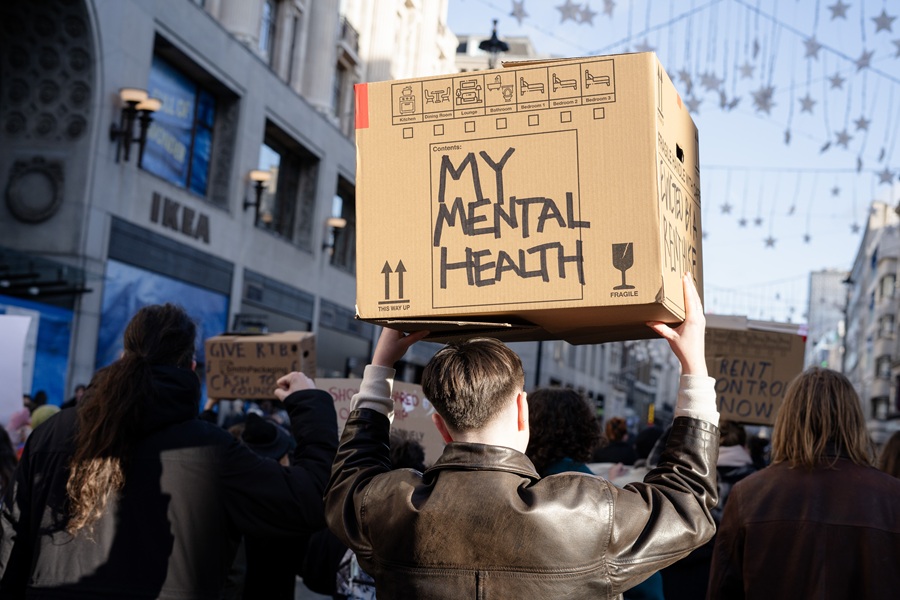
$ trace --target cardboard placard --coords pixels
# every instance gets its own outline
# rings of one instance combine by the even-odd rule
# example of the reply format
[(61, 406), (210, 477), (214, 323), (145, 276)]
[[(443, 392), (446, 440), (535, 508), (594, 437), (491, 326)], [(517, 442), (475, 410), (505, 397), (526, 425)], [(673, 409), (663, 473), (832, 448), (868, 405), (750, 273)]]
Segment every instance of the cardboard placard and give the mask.
[(716, 379), (717, 404), (721, 420), (729, 420), (741, 423), (773, 425), (787, 387), (791, 380), (802, 372), (806, 340), (797, 325), (749, 320), (744, 317), (722, 317), (708, 314), (705, 343), (708, 374)]
[[(392, 428), (410, 431), (422, 444), (425, 450), (425, 465), (430, 466), (443, 453), (444, 443), (430, 416), (436, 411), (425, 397), (421, 385), (395, 381), (393, 389), (394, 410), (395, 414)], [(351, 399), (359, 390), (362, 379), (321, 378), (316, 381), (317, 387), (330, 393), (334, 399), (338, 422), (338, 430), (342, 431), (350, 412)]]
[(216, 399), (273, 399), (277, 379), (292, 371), (299, 371), (314, 379), (316, 373), (315, 334), (309, 332), (289, 331), (281, 333), (246, 335), (227, 334), (208, 338), (205, 343), (207, 396)]
[(508, 63), (502, 69), (358, 85), (357, 158), (357, 309), (359, 318), (405, 331), (429, 329), (434, 339), (487, 334), (509, 341), (564, 339), (575, 344), (655, 336), (643, 323), (653, 319), (675, 324), (685, 318), (681, 276), (691, 271), (702, 294), (702, 269), (698, 132), (672, 83), (653, 52), (603, 57)]

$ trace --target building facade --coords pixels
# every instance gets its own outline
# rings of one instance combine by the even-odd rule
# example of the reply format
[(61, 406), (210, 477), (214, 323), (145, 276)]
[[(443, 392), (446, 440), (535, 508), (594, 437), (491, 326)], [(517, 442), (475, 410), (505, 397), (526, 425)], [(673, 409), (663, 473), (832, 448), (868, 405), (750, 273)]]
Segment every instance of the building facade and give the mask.
[[(353, 84), (381, 71), (363, 62), (374, 34), (392, 14), (411, 43), (392, 55), (412, 69), (426, 69), (423, 48), (437, 38), (445, 53), (433, 52), (434, 69), (443, 69), (457, 42), (445, 28), (446, 3), (348, 2), (359, 22), (352, 22), (337, 0), (38, 0), (4, 4), (0, 11), (5, 33), (0, 40), (0, 119), (3, 141), (0, 151), (0, 176), (6, 197), (0, 211), (0, 312), (33, 316), (26, 361), (25, 392), (45, 389), (56, 404), (118, 355), (125, 324), (141, 305), (169, 301), (181, 303), (199, 324), (202, 339), (227, 331), (315, 331), (319, 376), (359, 375), (369, 358), (376, 328), (355, 319), (355, 149), (353, 139)], [(139, 104), (134, 89), (162, 103)], [(203, 345), (198, 344), (198, 363), (203, 364)]]
[(888, 417), (898, 412), (897, 399), (897, 378), (900, 372), (895, 363), (897, 354), (896, 317), (898, 307), (897, 294), (897, 271), (900, 258), (900, 219), (892, 206), (876, 201), (872, 205), (864, 235), (849, 275), (847, 306), (848, 321), (846, 330), (843, 369), (861, 397), (863, 410), (873, 433), (883, 430)]
[(808, 324), (807, 340), (803, 367), (819, 366), (840, 370), (843, 356), (843, 337), (846, 320), (848, 272), (836, 269), (829, 269), (810, 273), (807, 314)]

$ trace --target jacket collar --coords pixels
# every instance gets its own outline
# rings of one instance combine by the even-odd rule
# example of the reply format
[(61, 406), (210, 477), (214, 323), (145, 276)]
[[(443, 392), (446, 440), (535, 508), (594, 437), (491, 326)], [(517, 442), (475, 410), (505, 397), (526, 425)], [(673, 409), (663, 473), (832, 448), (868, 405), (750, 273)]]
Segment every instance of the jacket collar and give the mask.
[(525, 454), (508, 447), (475, 443), (453, 442), (446, 446), (443, 453), (433, 465), (425, 471), (425, 476), (432, 472), (443, 470), (483, 470), (502, 471), (516, 474), (536, 480), (541, 479), (532, 462)]

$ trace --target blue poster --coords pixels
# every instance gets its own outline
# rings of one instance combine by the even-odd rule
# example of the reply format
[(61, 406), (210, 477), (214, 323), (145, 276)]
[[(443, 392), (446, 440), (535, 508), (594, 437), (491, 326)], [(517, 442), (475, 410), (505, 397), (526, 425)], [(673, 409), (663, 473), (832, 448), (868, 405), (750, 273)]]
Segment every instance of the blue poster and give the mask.
[(174, 184), (187, 188), (201, 196), (205, 195), (206, 191), (211, 151), (212, 130), (215, 116), (215, 99), (208, 93), (202, 90), (189, 78), (163, 59), (154, 56), (149, 79), (148, 96), (162, 100), (161, 109), (155, 113), (147, 134), (147, 141), (141, 166), (146, 170)]
[[(118, 358), (123, 348), (123, 337), (126, 326), (135, 313), (144, 306), (169, 302), (176, 304), (185, 309), (197, 325), (196, 355), (199, 366), (205, 363), (205, 339), (223, 333), (227, 325), (229, 298), (222, 294), (175, 279), (110, 259), (107, 263), (95, 368), (106, 366)], [(202, 371), (197, 370), (204, 382), (203, 395), (205, 400), (205, 380)]]

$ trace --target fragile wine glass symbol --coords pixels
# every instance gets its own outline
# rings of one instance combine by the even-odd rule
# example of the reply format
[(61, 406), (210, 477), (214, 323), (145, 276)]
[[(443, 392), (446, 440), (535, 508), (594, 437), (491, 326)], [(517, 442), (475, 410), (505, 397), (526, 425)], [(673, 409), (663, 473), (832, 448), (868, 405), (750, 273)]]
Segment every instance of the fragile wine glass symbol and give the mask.
[(612, 245), (612, 262), (614, 267), (622, 272), (622, 284), (614, 287), (614, 290), (634, 289), (634, 286), (626, 284), (626, 277), (625, 272), (633, 266), (634, 257), (633, 254), (633, 243), (618, 243)]

